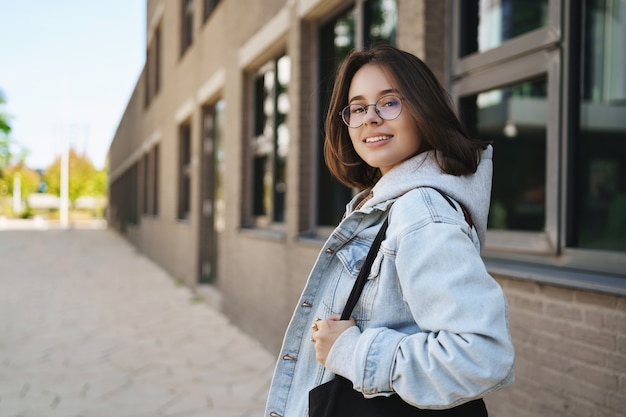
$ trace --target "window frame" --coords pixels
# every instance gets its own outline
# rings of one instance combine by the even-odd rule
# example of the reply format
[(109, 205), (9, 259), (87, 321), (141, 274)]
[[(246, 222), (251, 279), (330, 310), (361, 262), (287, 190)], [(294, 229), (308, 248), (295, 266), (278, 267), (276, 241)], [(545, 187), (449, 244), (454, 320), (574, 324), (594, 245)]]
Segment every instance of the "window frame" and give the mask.
[(487, 230), (487, 243), (484, 251), (541, 254), (557, 253), (561, 244), (560, 205), (561, 175), (561, 129), (560, 117), (561, 103), (559, 82), (561, 74), (561, 60), (558, 46), (561, 41), (560, 12), (560, 2), (553, 0), (549, 0), (549, 11), (548, 26), (534, 30), (504, 42), (495, 48), (459, 57), (459, 40), (461, 33), (460, 0), (450, 0), (452, 5), (451, 77), (449, 90), (457, 105), (462, 97), (504, 87), (537, 77), (546, 76), (548, 85), (547, 106), (548, 113), (546, 128), (546, 201), (545, 232), (532, 232)]
[(447, 82), (451, 95), (457, 104), (461, 97), (498, 88), (545, 74), (548, 81), (546, 147), (546, 204), (545, 233), (513, 231), (487, 230), (487, 244), (482, 253), (491, 272), (527, 279), (613, 293), (626, 294), (623, 252), (607, 250), (597, 250), (568, 246), (568, 235), (571, 231), (572, 213), (569, 207), (572, 202), (572, 189), (575, 185), (572, 172), (575, 161), (571, 159), (574, 138), (573, 123), (579, 123), (571, 107), (580, 104), (571, 88), (580, 82), (571, 69), (579, 64), (579, 47), (573, 39), (572, 33), (579, 29), (571, 19), (576, 17), (573, 8), (581, 5), (579, 0), (549, 1), (547, 26), (513, 38), (492, 49), (459, 57), (460, 15), (460, 0), (449, 0), (451, 36), (450, 55), (451, 68)]
[(555, 191), (560, 190), (560, 134), (561, 130), (559, 112), (560, 101), (559, 94), (559, 75), (560, 71), (559, 54), (555, 51), (551, 52), (539, 51), (525, 56), (521, 61), (510, 61), (495, 67), (487, 68), (479, 74), (467, 76), (453, 84), (451, 88), (451, 93), (458, 105), (460, 99), (466, 96), (519, 83), (534, 78), (546, 76), (548, 85), (548, 91), (546, 107), (548, 111), (546, 127), (546, 205), (545, 232), (534, 232), (487, 230), (487, 243), (484, 250), (503, 250), (538, 254), (545, 253), (555, 253), (560, 244), (559, 206), (560, 194)]
[(549, 0), (548, 13), (548, 23), (546, 27), (536, 29), (504, 42), (498, 46), (483, 52), (475, 52), (460, 58), (459, 38), (461, 29), (461, 20), (459, 2), (464, 0), (449, 0), (452, 12), (452, 40), (450, 49), (451, 75), (455, 78), (480, 69), (498, 64), (505, 61), (517, 59), (522, 55), (531, 51), (555, 48), (562, 42), (561, 10), (561, 2), (556, 0)]
[[(249, 193), (247, 193), (249, 198), (244, 223), (245, 227), (283, 232), (286, 228), (287, 214), (287, 202), (285, 197), (282, 203), (283, 220), (279, 222), (276, 218), (277, 210), (275, 185), (277, 165), (276, 161), (277, 151), (277, 135), (278, 97), (274, 88), (272, 100), (274, 104), (273, 122), (274, 132), (271, 140), (272, 146), (271, 157), (272, 185), (271, 208), (270, 212), (262, 214), (256, 214), (255, 209), (256, 184), (255, 159), (258, 154), (255, 150), (257, 138), (264, 135), (257, 133), (258, 114), (257, 92), (258, 82), (270, 70), (274, 71), (274, 84), (278, 83), (278, 71), (279, 61), (285, 57), (292, 59), (284, 48), (279, 52), (268, 56), (258, 68), (248, 71), (250, 95), (249, 106), (250, 110), (250, 128), (247, 134), (249, 138), (246, 151), (247, 155), (248, 167), (246, 175)], [(289, 149), (285, 158), (285, 164), (289, 164)], [(294, 76), (290, 72), (290, 77)]]

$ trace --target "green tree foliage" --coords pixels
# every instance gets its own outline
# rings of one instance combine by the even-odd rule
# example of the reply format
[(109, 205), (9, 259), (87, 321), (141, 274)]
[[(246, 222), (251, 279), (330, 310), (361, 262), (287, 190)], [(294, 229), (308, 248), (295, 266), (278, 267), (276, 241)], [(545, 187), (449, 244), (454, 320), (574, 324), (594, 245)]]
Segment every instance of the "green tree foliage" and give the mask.
[[(69, 153), (69, 181), (68, 196), (70, 201), (73, 202), (79, 197), (84, 196), (90, 196), (101, 197), (106, 195), (107, 189), (107, 177), (105, 169), (97, 170), (86, 155), (80, 155), (72, 148)], [(43, 173), (42, 177), (47, 186), (47, 193), (60, 196), (60, 186), (61, 158), (57, 157), (53, 163)]]
[(2, 110), (6, 101), (3, 94), (0, 89), (0, 179), (1, 177), (3, 168), (9, 164), (11, 160), (12, 155), (10, 149), (9, 133), (11, 132), (11, 127), (9, 123), (9, 118), (7, 114)]
[(22, 199), (26, 199), (29, 195), (38, 191), (40, 180), (40, 175), (35, 171), (27, 167), (21, 162), (15, 165), (4, 167), (3, 174), (0, 178), (0, 196), (13, 195), (14, 189), (14, 181), (16, 176), (19, 176), (20, 180), (20, 188)]

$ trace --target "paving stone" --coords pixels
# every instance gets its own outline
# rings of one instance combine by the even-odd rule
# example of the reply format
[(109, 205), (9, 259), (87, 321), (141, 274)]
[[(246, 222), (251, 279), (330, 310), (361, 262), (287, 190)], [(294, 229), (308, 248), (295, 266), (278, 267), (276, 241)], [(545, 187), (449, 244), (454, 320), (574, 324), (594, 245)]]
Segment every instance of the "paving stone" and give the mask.
[(143, 256), (113, 230), (84, 228), (58, 229), (39, 224), (29, 229), (28, 223), (20, 222), (17, 230), (11, 230), (11, 222), (5, 220), (0, 227), (0, 252), (5, 257), (0, 270), (0, 417), (238, 417), (261, 416), (275, 360), (260, 344), (243, 333), (209, 303), (198, 302), (191, 290), (177, 284), (165, 271)]

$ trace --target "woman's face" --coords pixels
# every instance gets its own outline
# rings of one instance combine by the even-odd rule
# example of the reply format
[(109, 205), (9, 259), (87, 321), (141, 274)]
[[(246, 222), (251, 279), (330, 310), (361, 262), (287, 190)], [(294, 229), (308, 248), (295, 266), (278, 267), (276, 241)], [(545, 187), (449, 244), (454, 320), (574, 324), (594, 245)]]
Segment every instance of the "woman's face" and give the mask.
[[(374, 106), (369, 106), (363, 119), (363, 123), (360, 127), (348, 129), (352, 143), (358, 155), (369, 165), (379, 169), (383, 175), (394, 167), (417, 154), (420, 148), (421, 140), (417, 131), (417, 127), (407, 110), (403, 109), (398, 117), (392, 120), (385, 120), (376, 113)], [(382, 70), (380, 66), (373, 64), (366, 64), (357, 71), (352, 79), (348, 93), (348, 104), (359, 104), (365, 106), (376, 103), (382, 97), (393, 94), (401, 98), (400, 92), (396, 89), (395, 84)]]

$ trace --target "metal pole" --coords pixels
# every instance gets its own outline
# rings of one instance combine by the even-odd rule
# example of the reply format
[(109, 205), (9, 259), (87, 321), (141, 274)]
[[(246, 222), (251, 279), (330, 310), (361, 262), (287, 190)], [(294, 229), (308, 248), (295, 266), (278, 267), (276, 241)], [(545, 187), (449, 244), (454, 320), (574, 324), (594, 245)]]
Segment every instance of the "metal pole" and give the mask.
[(61, 155), (60, 185), (60, 223), (63, 228), (68, 228), (69, 192), (69, 141), (66, 139), (64, 148)]

